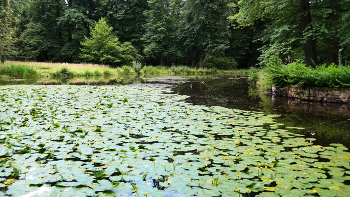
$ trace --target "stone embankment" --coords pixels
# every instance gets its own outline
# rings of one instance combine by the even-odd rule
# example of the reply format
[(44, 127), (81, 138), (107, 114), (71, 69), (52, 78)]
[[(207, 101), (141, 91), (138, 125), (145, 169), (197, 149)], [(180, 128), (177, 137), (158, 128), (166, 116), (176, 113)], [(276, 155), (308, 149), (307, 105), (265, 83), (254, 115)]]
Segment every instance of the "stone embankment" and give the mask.
[(300, 99), (302, 100), (315, 101), (331, 103), (346, 103), (350, 104), (350, 88), (336, 88), (318, 87), (308, 88), (298, 87), (294, 87), (290, 85), (283, 88), (278, 88), (274, 86), (272, 88), (272, 94), (276, 95), (277, 96), (282, 96), (286, 97)]

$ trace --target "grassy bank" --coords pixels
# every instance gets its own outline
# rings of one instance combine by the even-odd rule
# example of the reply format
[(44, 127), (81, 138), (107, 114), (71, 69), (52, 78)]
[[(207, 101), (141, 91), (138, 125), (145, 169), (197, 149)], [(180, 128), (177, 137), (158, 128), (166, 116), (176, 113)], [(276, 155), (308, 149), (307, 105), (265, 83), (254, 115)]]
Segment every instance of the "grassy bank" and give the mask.
[(261, 69), (251, 69), (249, 75), (249, 79), (251, 82), (261, 86), (266, 89), (270, 89), (274, 84), (278, 87), (283, 87), (288, 84), (301, 87), (331, 87), (337, 88), (350, 87), (350, 65), (339, 66), (334, 64), (328, 65), (321, 65), (314, 68), (310, 67), (306, 67), (303, 63), (296, 62), (286, 65), (277, 61), (273, 61), (275, 62), (271, 62)]
[(37, 77), (81, 77), (104, 76), (134, 75), (146, 76), (159, 75), (199, 75), (216, 74), (239, 75), (247, 75), (247, 70), (219, 70), (215, 68), (208, 69), (204, 68), (202, 69), (192, 68), (184, 66), (174, 66), (170, 67), (160, 66), (143, 66), (139, 63), (135, 63), (131, 66), (125, 66), (116, 68), (112, 68), (106, 65), (86, 64), (60, 63), (27, 62), (9, 61), (0, 67), (0, 75), (4, 76), (24, 78)]

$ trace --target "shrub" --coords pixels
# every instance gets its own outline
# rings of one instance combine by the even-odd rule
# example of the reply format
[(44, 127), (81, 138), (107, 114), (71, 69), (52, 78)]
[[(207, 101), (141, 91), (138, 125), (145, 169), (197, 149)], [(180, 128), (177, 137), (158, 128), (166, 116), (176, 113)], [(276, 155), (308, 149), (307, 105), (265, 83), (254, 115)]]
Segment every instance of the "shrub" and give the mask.
[(106, 76), (111, 76), (112, 74), (112, 72), (108, 70), (104, 70), (106, 71), (103, 71), (103, 75)]
[(133, 68), (129, 66), (124, 66), (120, 69), (122, 69), (123, 74), (129, 75), (130, 74), (134, 74), (135, 72)]
[(133, 68), (135, 72), (140, 73), (140, 72), (142, 68), (142, 64), (139, 62), (133, 61), (132, 68)]
[(173, 73), (177, 75), (182, 74), (189, 74), (194, 72), (195, 71), (191, 70), (192, 69), (186, 66), (172, 66), (171, 69)]
[(211, 68), (208, 70), (207, 71), (208, 74), (214, 74), (218, 73), (218, 69), (214, 67), (215, 68)]
[(94, 76), (94, 73), (92, 71), (86, 70), (85, 70), (83, 74), (83, 76), (89, 77)]
[(248, 75), (248, 79), (249, 83), (254, 84), (252, 85), (256, 85), (257, 82), (259, 77), (259, 73), (260, 69), (253, 67), (252, 66), (249, 70)]
[(272, 60), (267, 63), (263, 70), (268, 74), (267, 85), (271, 86), (273, 84), (279, 87), (283, 87), (284, 85), (289, 84), (298, 86), (311, 87), (350, 87), (350, 66), (338, 66), (334, 64), (317, 66), (316, 68), (306, 67), (304, 63), (296, 62), (286, 65), (280, 61), (276, 60)]
[(226, 69), (236, 69), (238, 65), (237, 61), (235, 59), (227, 57), (222, 57), (208, 56), (210, 57), (206, 57), (203, 63), (205, 67), (209, 68)]
[(69, 77), (73, 76), (73, 72), (69, 71), (68, 68), (62, 68), (62, 69), (52, 74), (54, 77)]
[(94, 76), (102, 76), (102, 73), (100, 71), (96, 70), (94, 72)]
[(153, 66), (145, 66), (144, 68), (139, 71), (143, 74), (155, 74), (160, 72), (158, 68)]

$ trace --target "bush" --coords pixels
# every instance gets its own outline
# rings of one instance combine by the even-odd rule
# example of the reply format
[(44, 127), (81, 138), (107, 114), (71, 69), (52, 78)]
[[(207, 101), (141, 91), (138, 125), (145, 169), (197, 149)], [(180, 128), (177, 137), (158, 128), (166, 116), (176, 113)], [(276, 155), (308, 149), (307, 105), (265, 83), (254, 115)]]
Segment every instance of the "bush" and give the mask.
[(52, 74), (54, 77), (72, 77), (74, 75), (73, 72), (69, 71), (68, 68), (62, 68), (62, 69)]
[(238, 65), (237, 61), (235, 59), (227, 57), (220, 57), (208, 56), (210, 57), (206, 57), (203, 63), (205, 67), (209, 68), (226, 69), (236, 69)]
[(255, 85), (256, 85), (257, 82), (259, 77), (259, 73), (260, 69), (253, 67), (252, 66), (249, 70), (248, 75), (248, 80), (250, 84)]
[(142, 74), (153, 74), (160, 73), (160, 71), (157, 67), (151, 66), (146, 66), (144, 67), (140, 70), (141, 75)]
[(171, 68), (172, 72), (176, 75), (185, 74), (189, 74), (195, 71), (190, 70), (192, 69), (186, 66), (172, 66)]
[(263, 70), (269, 75), (268, 84), (269, 86), (273, 84), (279, 87), (283, 87), (284, 85), (289, 84), (298, 86), (311, 87), (350, 87), (350, 66), (338, 66), (334, 64), (317, 66), (316, 68), (306, 67), (304, 63), (296, 62), (286, 65), (281, 62), (282, 61), (272, 60), (267, 63)]
[(111, 76), (112, 74), (112, 72), (108, 70), (104, 70), (106, 71), (103, 71), (103, 75), (106, 76)]
[(124, 66), (120, 69), (122, 69), (123, 74), (129, 75), (130, 74), (134, 74), (135, 72), (133, 68), (129, 66)]
[(134, 61), (133, 60), (132, 67), (136, 73), (140, 73), (140, 72), (142, 68), (142, 64), (140, 62)]

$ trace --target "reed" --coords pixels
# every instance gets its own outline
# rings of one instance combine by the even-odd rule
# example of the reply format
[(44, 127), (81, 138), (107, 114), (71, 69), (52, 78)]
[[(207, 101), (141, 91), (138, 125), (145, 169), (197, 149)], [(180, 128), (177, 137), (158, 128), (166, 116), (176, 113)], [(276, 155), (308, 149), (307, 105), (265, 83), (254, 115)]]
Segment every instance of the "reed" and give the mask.
[(3, 75), (11, 77), (25, 78), (29, 78), (37, 76), (38, 74), (36, 70), (29, 66), (23, 65), (14, 65), (10, 64), (12, 65), (4, 65), (0, 66), (0, 75)]

